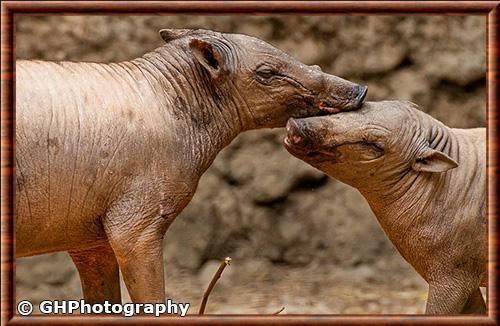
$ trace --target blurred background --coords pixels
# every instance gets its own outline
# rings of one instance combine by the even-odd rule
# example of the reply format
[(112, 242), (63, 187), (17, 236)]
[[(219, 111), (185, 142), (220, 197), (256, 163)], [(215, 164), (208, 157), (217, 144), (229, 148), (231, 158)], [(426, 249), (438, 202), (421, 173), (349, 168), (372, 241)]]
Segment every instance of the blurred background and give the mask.
[[(206, 313), (272, 313), (285, 306), (285, 313), (424, 313), (427, 285), (402, 258), (387, 239), (361, 195), (354, 189), (332, 179), (288, 154), (281, 144), (284, 129), (250, 131), (241, 135), (221, 153), (201, 180), (195, 197), (169, 229), (165, 238), (165, 256), (167, 296), (177, 302), (191, 302), (190, 313), (196, 313), (204, 290), (222, 259), (230, 255), (234, 262), (225, 271), (210, 298)], [(417, 103), (421, 109), (452, 127), (485, 127), (486, 98), (485, 77), (485, 18), (477, 16), (133, 16), (59, 16), (16, 16), (16, 53), (18, 59), (34, 59), (107, 62), (132, 59), (163, 44), (157, 32), (162, 28), (201, 28), (252, 35), (267, 41), (307, 64), (318, 64), (327, 72), (369, 86), (367, 100), (404, 99)], [(67, 253), (58, 253), (16, 260), (17, 298), (38, 302), (44, 299), (77, 299), (82, 297), (78, 275)], [(123, 287), (123, 299), (130, 300)]]

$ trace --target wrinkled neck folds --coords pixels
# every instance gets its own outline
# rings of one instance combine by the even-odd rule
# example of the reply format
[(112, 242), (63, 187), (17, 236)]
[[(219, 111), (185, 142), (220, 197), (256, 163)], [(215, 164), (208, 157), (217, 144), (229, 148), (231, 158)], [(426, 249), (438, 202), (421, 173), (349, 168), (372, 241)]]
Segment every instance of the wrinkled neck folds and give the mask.
[[(378, 217), (385, 216), (394, 220), (401, 215), (420, 215), (436, 197), (451, 185), (451, 177), (454, 171), (440, 173), (418, 172), (412, 169), (412, 163), (421, 151), (428, 146), (433, 149), (440, 151), (461, 164), (459, 154), (458, 139), (452, 130), (440, 122), (419, 111), (409, 110), (410, 117), (402, 125), (400, 129), (393, 139), (398, 143), (398, 148), (400, 152), (393, 161), (382, 164), (385, 168), (381, 179), (365, 188), (360, 190), (367, 199)], [(396, 146), (392, 144), (388, 146)]]
[(240, 117), (239, 112), (240, 105), (230, 93), (231, 84), (224, 87), (218, 87), (204, 68), (199, 65), (192, 56), (186, 56), (184, 48), (179, 51), (179, 46), (173, 46), (168, 44), (129, 62), (129, 64), (136, 66), (148, 81), (162, 112), (172, 123), (165, 128), (171, 128), (176, 134), (176, 138), (181, 139), (192, 149), (191, 160), (205, 169), (210, 165), (218, 152), (232, 141), (245, 127)]

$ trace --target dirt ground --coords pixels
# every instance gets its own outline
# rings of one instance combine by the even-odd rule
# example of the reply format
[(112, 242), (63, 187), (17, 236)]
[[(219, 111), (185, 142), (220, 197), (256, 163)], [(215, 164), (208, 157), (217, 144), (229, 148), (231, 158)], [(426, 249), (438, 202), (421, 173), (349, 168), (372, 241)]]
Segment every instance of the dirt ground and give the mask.
[[(427, 285), (401, 257), (384, 235), (369, 208), (357, 191), (324, 175), (289, 155), (282, 147), (283, 129), (246, 132), (241, 135), (221, 153), (202, 179), (194, 199), (172, 225), (165, 237), (165, 256), (167, 296), (175, 301), (192, 303), (189, 313), (196, 313), (203, 291), (220, 262), (226, 255), (234, 258), (208, 301), (207, 313), (272, 313), (285, 306), (285, 313), (422, 313), (425, 305)], [(286, 51), (307, 64), (319, 64), (324, 71), (369, 86), (367, 100), (406, 99), (416, 103), (426, 112), (452, 127), (470, 127), (485, 126), (486, 93), (485, 84), (485, 19), (481, 17), (435, 16), (390, 17), (386, 16), (285, 16), (267, 17), (245, 16), (238, 17), (222, 16), (90, 16), (28, 16), (17, 18), (16, 48), (17, 58), (105, 62), (131, 59), (162, 45), (158, 29), (173, 27), (196, 27), (247, 34), (261, 38)], [(78, 276), (67, 254), (56, 253), (17, 260), (16, 283), (17, 298), (38, 302), (44, 299), (73, 299), (82, 297)], [(123, 298), (129, 300), (124, 287)]]

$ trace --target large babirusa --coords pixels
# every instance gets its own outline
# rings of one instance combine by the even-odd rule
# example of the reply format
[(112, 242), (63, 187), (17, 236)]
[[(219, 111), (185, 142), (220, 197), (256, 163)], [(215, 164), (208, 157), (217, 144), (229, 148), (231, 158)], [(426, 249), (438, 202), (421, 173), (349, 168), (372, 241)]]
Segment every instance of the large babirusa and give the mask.
[(401, 101), (366, 102), (360, 110), (304, 119), (290, 119), (287, 124), (287, 134), (284, 143), (290, 153), (340, 181), (357, 188), (366, 199), (386, 234), (402, 255), (429, 284), (426, 314), (484, 313), (486, 308), (479, 286), (487, 286), (487, 232), (486, 199), (486, 132), (484, 128), (470, 129), (450, 128), (421, 111), (413, 103)]
[(364, 99), (366, 88), (321, 71), (319, 67), (302, 64), (285, 53), (258, 39), (244, 35), (228, 34), (205, 30), (162, 30), (163, 46), (134, 60), (107, 64), (64, 62), (16, 61), (16, 219), (15, 223), (16, 257), (68, 250), (79, 272), (85, 299), (89, 302), (120, 301), (119, 268), (133, 302), (163, 302), (165, 293), (162, 252), (162, 239), (170, 224), (191, 199), (201, 176), (211, 164), (219, 151), (242, 131), (260, 128), (283, 127), (289, 117), (303, 117), (359, 108)]

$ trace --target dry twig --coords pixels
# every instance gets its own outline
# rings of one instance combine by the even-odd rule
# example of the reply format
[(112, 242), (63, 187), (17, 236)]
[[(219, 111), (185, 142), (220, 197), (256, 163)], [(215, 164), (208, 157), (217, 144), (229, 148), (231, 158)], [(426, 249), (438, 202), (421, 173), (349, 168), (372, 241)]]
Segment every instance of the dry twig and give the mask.
[(273, 315), (277, 315), (281, 313), (281, 312), (285, 310), (285, 307), (283, 307), (274, 313), (273, 314)]
[(226, 257), (223, 262), (222, 261), (218, 269), (212, 278), (212, 279), (208, 286), (203, 295), (202, 301), (200, 305), (199, 312), (197, 312), (201, 315), (203, 315), (205, 310), (206, 304), (208, 300), (208, 298), (215, 285), (217, 281), (221, 276), (222, 273), (226, 266), (230, 264), (231, 260), (231, 258), (230, 257)]

